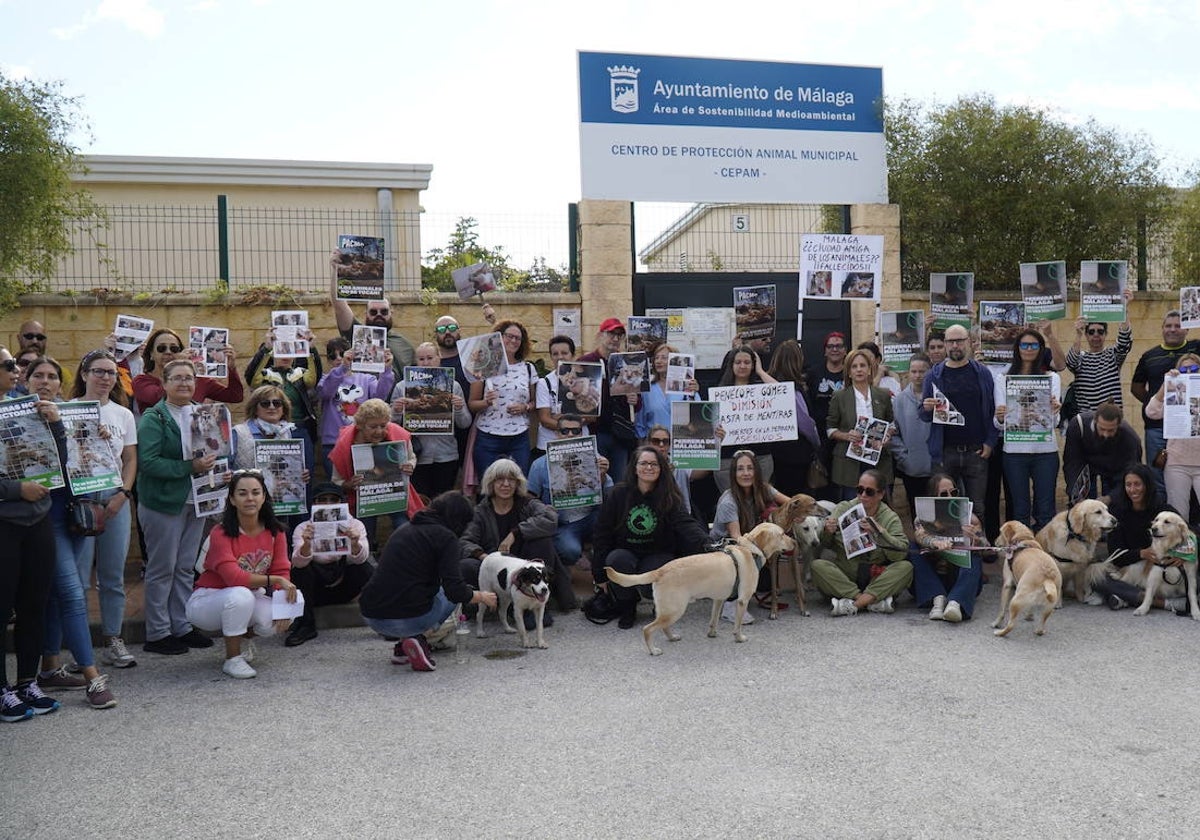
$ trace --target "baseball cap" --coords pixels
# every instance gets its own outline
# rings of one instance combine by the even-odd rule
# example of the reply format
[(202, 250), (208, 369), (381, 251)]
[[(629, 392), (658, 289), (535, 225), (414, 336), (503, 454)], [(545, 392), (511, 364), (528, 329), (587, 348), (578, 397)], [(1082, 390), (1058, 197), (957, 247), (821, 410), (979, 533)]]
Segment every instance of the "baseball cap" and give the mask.
[(324, 482), (314, 486), (313, 495), (314, 499), (324, 495), (335, 495), (340, 499), (345, 500), (345, 495), (343, 489), (335, 483), (329, 482)]
[(626, 332), (625, 327), (619, 319), (615, 318), (608, 318), (601, 323), (600, 328), (600, 332)]

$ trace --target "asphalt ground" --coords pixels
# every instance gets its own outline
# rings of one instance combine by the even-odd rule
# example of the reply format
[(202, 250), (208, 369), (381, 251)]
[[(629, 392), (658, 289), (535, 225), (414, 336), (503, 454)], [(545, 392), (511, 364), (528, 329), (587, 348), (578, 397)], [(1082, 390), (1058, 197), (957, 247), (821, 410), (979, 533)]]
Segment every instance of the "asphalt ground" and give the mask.
[[(1025, 622), (1004, 640), (991, 636), (999, 586), (986, 585), (973, 622), (931, 622), (906, 599), (895, 614), (831, 618), (820, 603), (807, 618), (790, 609), (773, 623), (758, 609), (746, 644), (735, 644), (727, 623), (716, 640), (705, 638), (707, 603), (694, 604), (679, 627), (684, 637), (658, 657), (647, 656), (639, 630), (589, 624), (578, 612), (560, 617), (546, 633), (550, 648), (492, 660), (518, 650), (515, 636), (472, 637), (465, 665), (443, 651), (432, 674), (389, 664), (390, 645), (362, 627), (326, 630), (302, 648), (286, 649), (279, 638), (259, 642), (258, 678), (239, 682), (221, 675), (221, 646), (172, 658), (139, 653), (139, 667), (109, 673), (119, 707), (92, 712), (79, 692), (59, 693), (64, 709), (20, 724), (0, 724), (0, 836), (14, 838), (473, 837), (1162, 837), (1183, 835), (1194, 821), (1197, 682), (1192, 672), (1200, 624), (1159, 611), (1145, 617), (1070, 602), (1053, 616), (1043, 638)], [(653, 613), (643, 605), (639, 628)]]

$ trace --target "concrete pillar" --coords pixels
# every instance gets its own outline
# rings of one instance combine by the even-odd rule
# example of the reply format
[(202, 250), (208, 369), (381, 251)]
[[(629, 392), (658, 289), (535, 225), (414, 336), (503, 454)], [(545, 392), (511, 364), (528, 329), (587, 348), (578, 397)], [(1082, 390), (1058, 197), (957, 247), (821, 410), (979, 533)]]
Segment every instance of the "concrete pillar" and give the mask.
[(633, 245), (632, 240), (632, 204), (624, 201), (584, 200), (579, 202), (580, 240), (580, 289), (582, 312), (582, 352), (591, 351), (601, 321), (610, 317), (624, 318), (632, 312)]
[[(850, 221), (850, 234), (884, 235), (883, 268), (881, 294), (881, 309), (891, 311), (901, 309), (900, 216), (900, 205), (890, 204), (851, 204)], [(855, 344), (875, 335), (875, 308), (852, 303), (851, 307)]]

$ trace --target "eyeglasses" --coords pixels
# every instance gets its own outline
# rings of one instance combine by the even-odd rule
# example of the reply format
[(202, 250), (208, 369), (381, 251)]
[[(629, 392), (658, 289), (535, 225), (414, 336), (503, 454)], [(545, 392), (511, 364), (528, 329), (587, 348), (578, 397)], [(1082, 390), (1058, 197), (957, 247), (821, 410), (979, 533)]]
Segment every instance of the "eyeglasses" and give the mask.
[(439, 334), (444, 334), (448, 332), (459, 332), (459, 325), (455, 324), (447, 324), (445, 325), (439, 325), (435, 327), (435, 331)]
[(182, 351), (182, 345), (172, 345), (160, 344), (155, 347), (155, 350), (159, 353), (170, 353), (174, 354)]
[(583, 432), (582, 427), (574, 426), (576, 427), (559, 427), (558, 431), (560, 435), (569, 436), (581, 436)]
[(167, 381), (174, 383), (195, 383), (195, 377), (191, 376), (182, 375), (180, 376), (174, 376), (168, 377)]
[(368, 314), (374, 316), (386, 316), (390, 314), (390, 309), (384, 309), (368, 308)]
[(659, 465), (657, 461), (638, 461), (635, 466), (640, 469), (642, 468), (653, 469), (659, 469)]
[(1041, 348), (1040, 343), (1036, 342), (1019, 342), (1019, 350), (1037, 350)]
[(284, 402), (280, 399), (264, 399), (259, 401), (258, 406), (266, 408), (284, 408)]
[(494, 479), (494, 484), (507, 483), (516, 483), (517, 479), (512, 476), (501, 476)]
[(969, 339), (965, 338), (945, 338), (944, 341), (945, 344), (960, 344), (964, 343)]
[(1178, 369), (1180, 373), (1194, 373), (1200, 371), (1200, 365), (1196, 364), (1189, 365), (1181, 365)]
[(1085, 331), (1089, 335), (1105, 335), (1107, 332), (1107, 330), (1102, 328), (1090, 328)]
[(858, 486), (855, 488), (857, 494), (872, 498), (877, 495), (879, 495), (882, 491), (872, 487)]
[(956, 491), (952, 490), (944, 490), (937, 493), (937, 497), (942, 498), (954, 497), (956, 495)]
[(118, 373), (117, 369), (99, 368), (93, 368), (85, 369), (84, 373), (100, 377), (116, 377)]
[(523, 335), (518, 333), (519, 334), (506, 333), (502, 334), (503, 338), (519, 341), (523, 340)]
[(17, 372), (19, 366), (17, 360), (13, 359), (7, 359), (0, 361), (0, 367), (2, 367), (6, 370), (11, 373)]
[(826, 350), (841, 350), (845, 349), (845, 344), (828, 344), (824, 346)]
[(47, 340), (47, 335), (40, 333), (23, 333), (22, 336), (26, 341), (38, 341), (43, 342)]
[(648, 440), (650, 444), (657, 446), (665, 446), (670, 444), (670, 437), (649, 437)]

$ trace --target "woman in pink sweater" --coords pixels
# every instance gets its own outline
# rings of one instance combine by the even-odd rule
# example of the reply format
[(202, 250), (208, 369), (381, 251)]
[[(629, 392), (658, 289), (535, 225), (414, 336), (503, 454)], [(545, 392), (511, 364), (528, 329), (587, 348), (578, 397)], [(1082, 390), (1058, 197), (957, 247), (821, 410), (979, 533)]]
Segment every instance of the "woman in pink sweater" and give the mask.
[(187, 604), (187, 618), (193, 626), (209, 632), (220, 630), (225, 640), (226, 656), (222, 671), (229, 676), (243, 680), (257, 675), (249, 663), (255, 653), (251, 642), (243, 653), (242, 639), (286, 631), (291, 619), (272, 619), (272, 594), (273, 589), (283, 590), (289, 603), (296, 603), (298, 590), (291, 581), (284, 527), (275, 516), (262, 474), (256, 470), (240, 470), (233, 473), (222, 521), (211, 531), (207, 553), (202, 551), (203, 571)]

